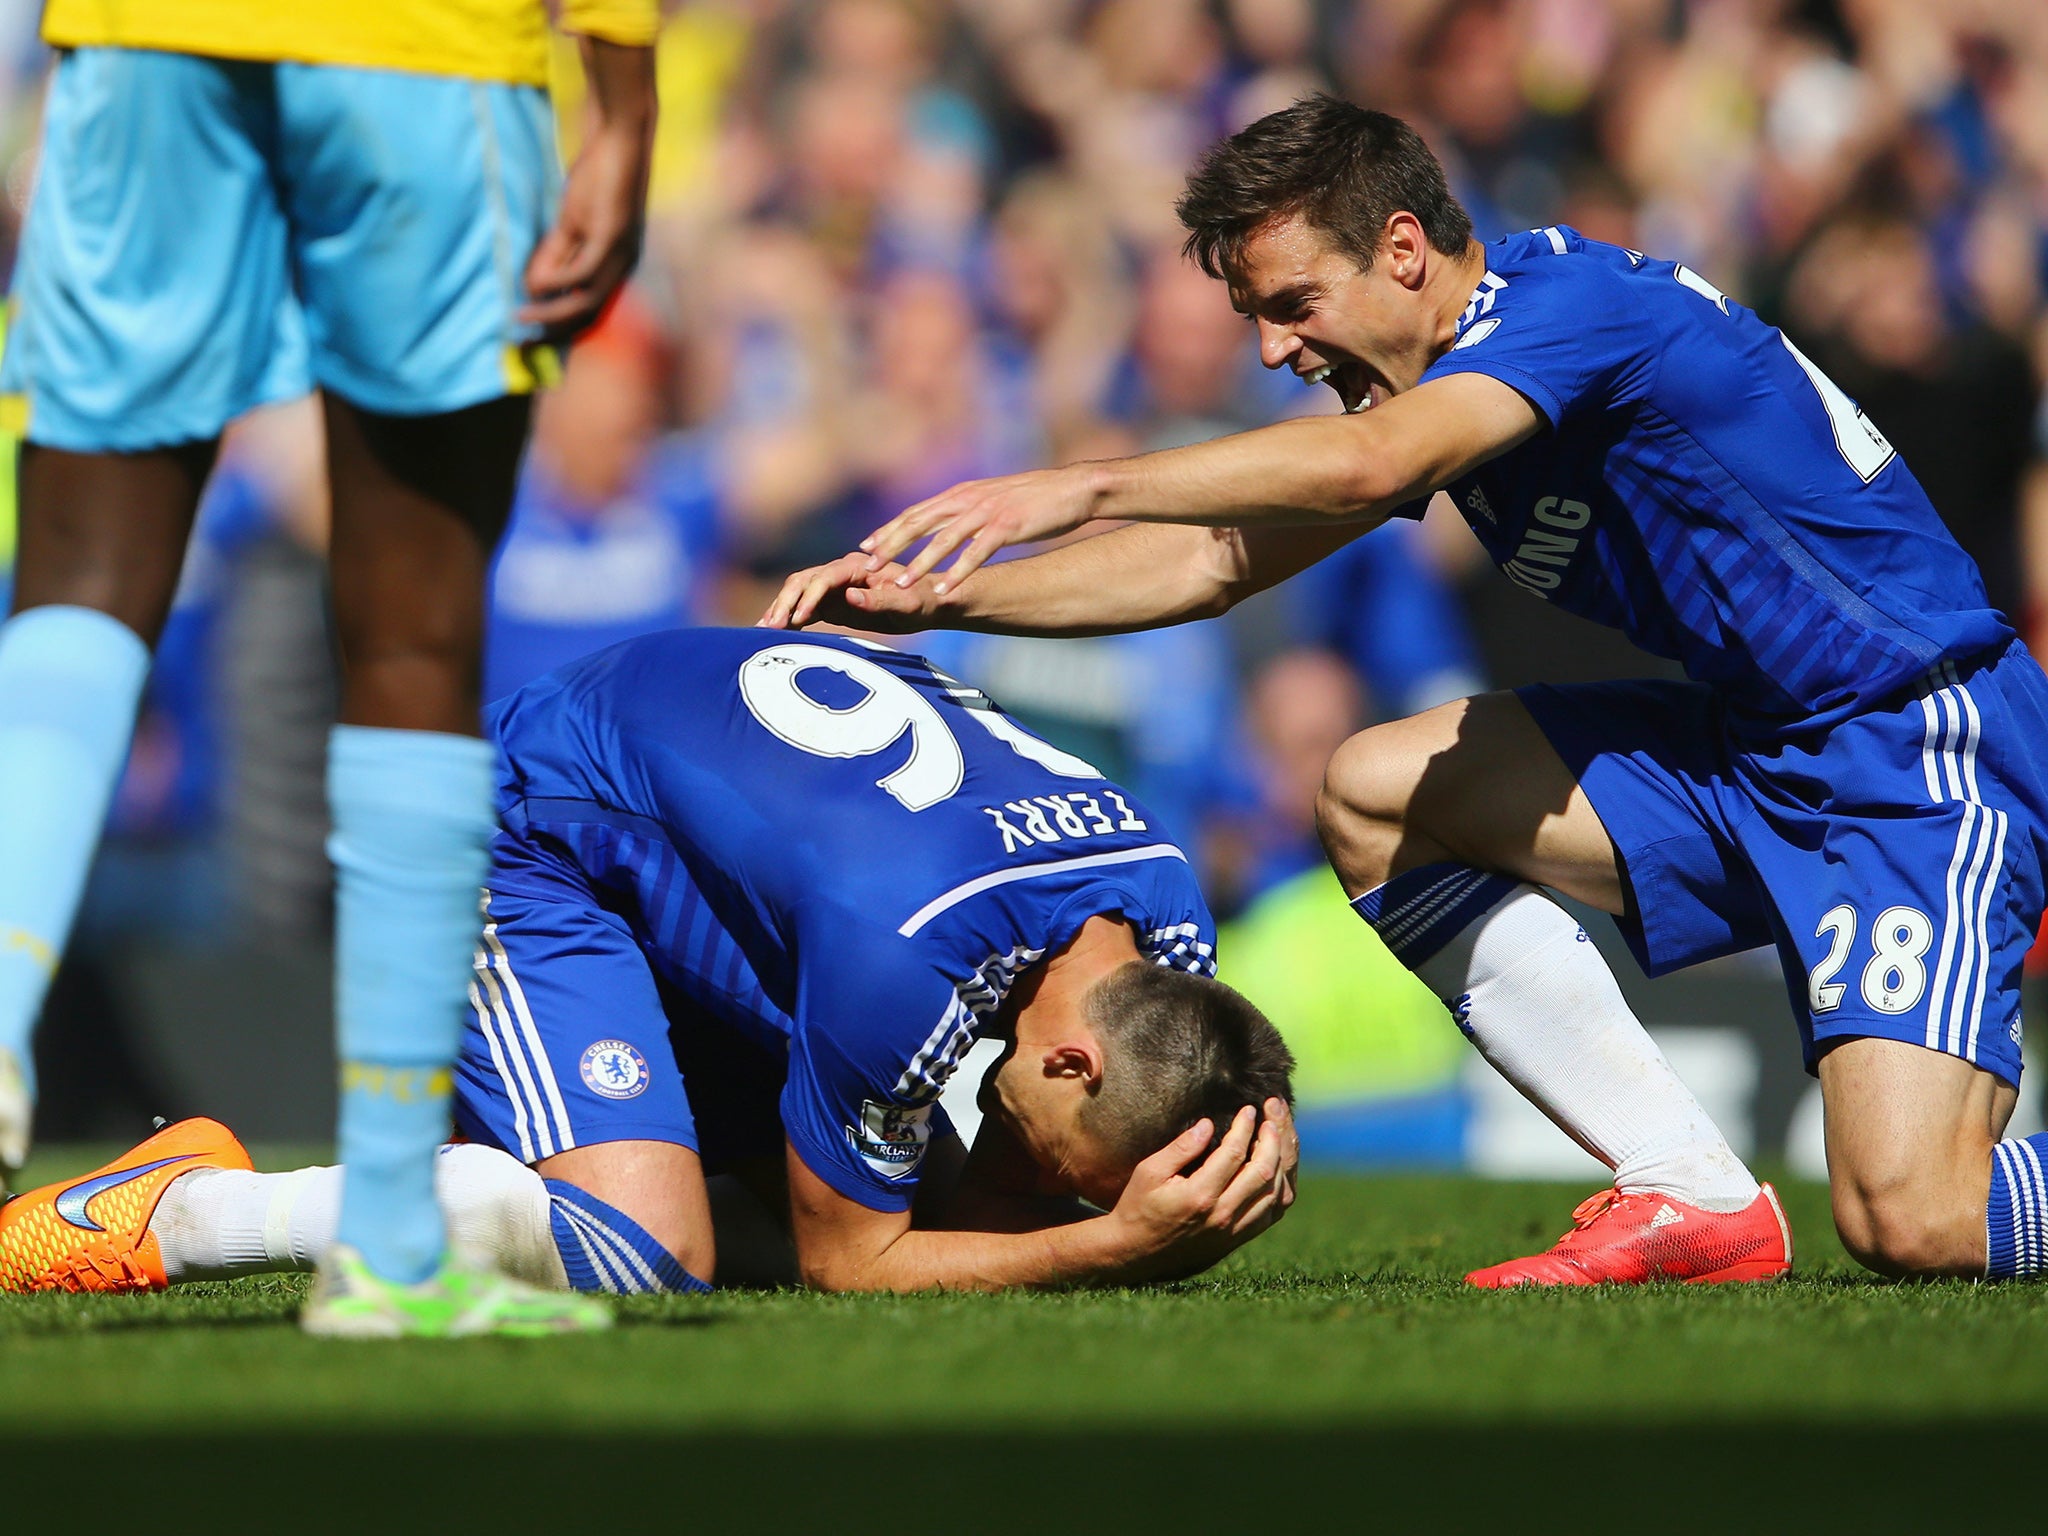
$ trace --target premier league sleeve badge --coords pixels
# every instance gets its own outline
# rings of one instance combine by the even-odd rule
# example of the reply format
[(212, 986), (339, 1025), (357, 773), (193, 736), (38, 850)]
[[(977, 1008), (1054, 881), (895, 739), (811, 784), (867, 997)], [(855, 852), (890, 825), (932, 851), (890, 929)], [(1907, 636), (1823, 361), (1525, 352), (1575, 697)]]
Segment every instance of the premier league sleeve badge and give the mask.
[(906, 1106), (872, 1100), (863, 1101), (860, 1126), (846, 1126), (847, 1141), (873, 1171), (890, 1180), (901, 1179), (913, 1173), (921, 1162), (930, 1136), (931, 1105)]

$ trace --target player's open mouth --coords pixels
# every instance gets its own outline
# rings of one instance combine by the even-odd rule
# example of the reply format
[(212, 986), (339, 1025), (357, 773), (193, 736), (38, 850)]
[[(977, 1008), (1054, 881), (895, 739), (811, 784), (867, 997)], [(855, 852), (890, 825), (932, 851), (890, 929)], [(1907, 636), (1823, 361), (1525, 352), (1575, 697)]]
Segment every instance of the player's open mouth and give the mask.
[(1299, 375), (1305, 384), (1312, 386), (1328, 382), (1338, 393), (1347, 413), (1356, 414), (1369, 409), (1386, 395), (1359, 365), (1346, 362), (1330, 362)]
[(1300, 375), (1300, 380), (1309, 385), (1324, 383), (1336, 391), (1348, 416), (1358, 416), (1358, 412), (1367, 412), (1387, 397), (1386, 393), (1357, 361), (1339, 360)]

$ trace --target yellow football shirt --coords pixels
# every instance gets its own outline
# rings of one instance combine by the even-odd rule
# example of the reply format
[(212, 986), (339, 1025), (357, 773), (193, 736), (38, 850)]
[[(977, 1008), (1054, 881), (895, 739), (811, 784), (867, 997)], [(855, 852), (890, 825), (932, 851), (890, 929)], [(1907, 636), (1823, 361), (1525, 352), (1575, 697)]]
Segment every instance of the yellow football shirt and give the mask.
[[(47, 0), (42, 37), (54, 47), (127, 47), (221, 57), (394, 69), (541, 86), (549, 77), (548, 17), (544, 0)], [(651, 46), (659, 29), (658, 0), (561, 0), (560, 24), (564, 30), (621, 44)]]

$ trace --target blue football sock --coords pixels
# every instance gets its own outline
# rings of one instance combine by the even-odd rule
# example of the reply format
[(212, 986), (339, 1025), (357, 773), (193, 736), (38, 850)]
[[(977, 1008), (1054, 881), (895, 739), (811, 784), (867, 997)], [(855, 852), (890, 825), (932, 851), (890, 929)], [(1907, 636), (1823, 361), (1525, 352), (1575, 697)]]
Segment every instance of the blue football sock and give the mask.
[(1452, 862), (1439, 862), (1404, 873), (1351, 901), (1354, 909), (1379, 934), (1389, 951), (1409, 969), (1416, 970), (1446, 946), (1456, 935), (1515, 888), (1517, 881)]
[(445, 1232), (434, 1189), (434, 1155), (449, 1133), (452, 1074), (465, 1019), (494, 816), (495, 750), (485, 741), (448, 734), (340, 726), (331, 735), (328, 779), (333, 831), (328, 848), (338, 873), (336, 987), (341, 1086), (339, 1149), (346, 1171), (337, 1239), (357, 1248), (374, 1271), (392, 1281), (411, 1282), (426, 1278), (440, 1262)]
[(0, 1046), (15, 1052), (25, 1070), (32, 1070), (29, 1039), (68, 937), (116, 783), (125, 763), (150, 659), (148, 649), (134, 632), (108, 615), (80, 607), (52, 606), (30, 609), (0, 626)]
[(684, 1270), (675, 1257), (628, 1216), (565, 1180), (544, 1180), (548, 1192), (555, 1241), (573, 1290), (622, 1294), (707, 1292), (713, 1287)]
[(2048, 1132), (2025, 1138), (2004, 1140), (1994, 1146), (1987, 1212), (1987, 1279), (2033, 1276), (2048, 1271), (2048, 1171)]

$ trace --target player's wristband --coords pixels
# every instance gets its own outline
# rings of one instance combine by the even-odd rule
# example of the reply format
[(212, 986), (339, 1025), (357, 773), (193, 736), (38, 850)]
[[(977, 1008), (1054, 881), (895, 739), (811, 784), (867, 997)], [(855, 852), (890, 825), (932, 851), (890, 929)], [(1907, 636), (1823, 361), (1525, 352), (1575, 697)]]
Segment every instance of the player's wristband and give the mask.
[(628, 46), (652, 46), (661, 28), (658, 0), (562, 0), (558, 22), (563, 31)]

